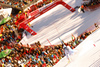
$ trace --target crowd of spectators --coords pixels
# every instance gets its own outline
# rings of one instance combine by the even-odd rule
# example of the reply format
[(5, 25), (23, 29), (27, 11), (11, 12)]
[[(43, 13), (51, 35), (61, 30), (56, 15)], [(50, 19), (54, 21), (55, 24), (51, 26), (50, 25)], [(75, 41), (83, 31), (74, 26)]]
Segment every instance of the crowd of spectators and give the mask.
[(39, 2), (31, 6), (30, 7), (28, 10), (24, 11), (19, 11), (19, 12), (16, 16), (12, 16), (13, 20), (13, 22), (17, 25), (26, 19), (29, 18), (29, 12), (30, 14), (33, 10), (34, 11), (39, 8), (43, 6), (52, 2), (54, 0), (45, 0), (40, 2)]
[(81, 8), (81, 9), (84, 13), (84, 9), (86, 11), (92, 11), (98, 8), (99, 6), (100, 8), (100, 0), (84, 0), (81, 2), (81, 6), (75, 6), (75, 10), (77, 8)]
[[(34, 44), (34, 46), (33, 44), (31, 48), (30, 49), (27, 44), (27, 47), (23, 47), (22, 43), (21, 45), (17, 44), (13, 46), (15, 47), (10, 48), (12, 49), (12, 51), (7, 57), (3, 58), (0, 59), (0, 65), (3, 66), (4, 64), (5, 67), (9, 66), (10, 67), (10, 66), (14, 67), (12, 66), (17, 67), (23, 67), (21, 66), (28, 67), (47, 67), (45, 66), (50, 67), (51, 67), (57, 63), (63, 56), (64, 58), (64, 52), (62, 48), (62, 45), (52, 46), (47, 47), (43, 48), (40, 47), (42, 46), (38, 43), (40, 42)], [(5, 48), (3, 48), (1, 47), (2, 50), (6, 49), (6, 45)]]
[(31, 7), (31, 11), (35, 10), (43, 6), (44, 5), (45, 5), (53, 1), (54, 0), (41, 0), (43, 1), (35, 0), (1, 0), (0, 3), (8, 4), (8, 5), (19, 8), (24, 9), (26, 5), (27, 6), (30, 6), (32, 4), (33, 5), (34, 3), (34, 6)]
[[(73, 50), (77, 45), (78, 45), (88, 36), (93, 32), (91, 31), (87, 32), (86, 32), (82, 34), (76, 38), (72, 39), (73, 40), (67, 43), (67, 45), (68, 43)], [(72, 35), (72, 37), (73, 37), (73, 36)]]
[(34, 2), (34, 0), (1, 0), (0, 2), (6, 4), (16, 7), (22, 8), (26, 5), (32, 2)]
[(20, 29), (14, 24), (12, 20), (11, 20), (6, 23), (0, 26), (0, 43), (1, 47), (3, 45), (9, 45), (7, 46), (14, 44), (12, 43), (17, 43), (21, 40), (22, 36), (22, 32), (24, 31), (22, 28)]
[(44, 0), (42, 1), (37, 3), (30, 7), (29, 11), (31, 12), (41, 7), (54, 1), (55, 0)]
[[(3, 27), (2, 37), (1, 35), (0, 39), (1, 37), (0, 46), (0, 52), (6, 49), (12, 49), (12, 51), (9, 55), (5, 57), (0, 59), (0, 65), (3, 67), (3, 66), (7, 67), (7, 66), (11, 67), (9, 66), (14, 67), (23, 67), (21, 66), (26, 67), (50, 67), (54, 66), (57, 62), (65, 56), (63, 46), (62, 44), (58, 45), (46, 46), (43, 48), (41, 46), (40, 42), (38, 42), (34, 44), (31, 45), (31, 47), (29, 47), (28, 43), (26, 47), (22, 44), (18, 44), (21, 39), (22, 39), (21, 34), (22, 36), (23, 28), (22, 30), (18, 30), (18, 27), (14, 24), (13, 23), (11, 19), (9, 22), (1, 26), (0, 25), (1, 29)], [(72, 41), (66, 43), (66, 41), (64, 44), (71, 47), (73, 49), (79, 45), (79, 43), (81, 43), (87, 36), (91, 34), (94, 30), (92, 31), (86, 32), (82, 34), (76, 38), (74, 37), (72, 40)], [(95, 24), (94, 23), (95, 27), (99, 27)], [(17, 35), (17, 34), (21, 36), (19, 38)], [(14, 31), (16, 30), (17, 32)]]
[[(39, 41), (34, 44), (31, 45), (31, 47), (29, 47), (28, 43), (26, 47), (21, 43), (19, 45), (19, 42), (22, 38), (22, 32), (24, 31), (21, 27), (20, 30), (16, 23), (14, 22), (18, 20), (18, 18), (20, 18), (19, 16), (17, 17), (12, 16), (12, 19), (6, 23), (0, 26), (0, 30), (1, 28), (2, 30), (1, 34), (3, 35), (0, 35), (0, 52), (1, 52), (6, 49), (11, 49), (12, 51), (9, 55), (3, 58), (0, 58), (0, 67), (23, 67), (21, 66), (26, 67), (50, 67), (54, 66), (57, 62), (65, 56), (63, 46), (63, 44), (49, 46), (41, 47), (41, 45)], [(67, 42), (67, 43), (63, 41), (66, 46), (70, 46), (73, 49), (79, 45), (83, 40), (93, 32), (96, 30), (91, 30), (93, 31), (86, 32), (82, 34), (76, 38), (75, 39), (74, 35), (72, 35), (73, 37), (71, 41)], [(98, 25), (94, 24), (97, 29), (98, 27)], [(19, 13), (19, 15), (21, 14), (23, 13)], [(40, 6), (39, 7), (40, 9)]]
[(85, 10), (87, 10), (91, 11), (97, 9), (99, 6), (100, 8), (100, 0), (91, 0), (88, 2), (86, 1), (85, 3), (85, 0), (84, 0), (82, 4), (83, 6), (84, 4)]
[[(6, 49), (12, 49), (12, 51), (9, 55), (5, 57), (0, 59), (0, 65), (3, 66), (7, 67), (7, 66), (11, 67), (9, 66), (14, 67), (23, 67), (21, 66), (26, 67), (50, 67), (54, 66), (57, 62), (65, 56), (63, 46), (63, 44), (48, 46), (41, 47), (41, 45), (39, 41), (34, 44), (29, 45), (32, 47), (29, 47), (28, 43), (27, 46), (24, 46), (21, 42), (20, 44), (18, 43), (19, 41), (15, 43), (14, 41), (16, 41), (16, 33), (15, 35), (13, 31), (12, 35), (11, 32), (9, 35), (9, 33), (5, 36), (1, 37), (3, 38), (4, 37), (4, 41), (6, 42), (2, 43), (1, 42), (0, 48), (0, 52)], [(76, 38), (74, 37), (71, 41), (66, 43), (66, 42), (63, 41), (66, 46), (69, 46), (73, 49), (79, 45), (79, 43), (80, 43), (88, 36), (93, 32), (96, 30), (91, 30), (93, 31), (86, 32), (82, 34)], [(6, 39), (6, 36), (7, 36), (8, 39)], [(13, 38), (10, 36), (14, 36)], [(7, 29), (9, 27), (8, 25)], [(9, 23), (8, 24), (9, 26)]]
[(88, 6), (95, 5), (100, 3), (100, 0), (90, 0), (88, 3), (87, 1), (85, 2), (85, 0), (83, 0), (84, 3), (81, 3), (85, 6)]

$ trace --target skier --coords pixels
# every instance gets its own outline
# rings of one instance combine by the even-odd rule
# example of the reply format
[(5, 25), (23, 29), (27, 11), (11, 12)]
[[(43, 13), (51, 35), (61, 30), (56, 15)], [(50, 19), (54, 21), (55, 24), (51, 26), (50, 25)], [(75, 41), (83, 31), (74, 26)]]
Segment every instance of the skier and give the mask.
[(84, 9), (84, 5), (80, 5), (82, 6), (77, 6), (73, 9), (77, 9), (78, 7), (78, 12), (79, 12), (83, 11), (81, 12), (85, 13)]
[(84, 9), (84, 5), (81, 5), (81, 10), (84, 14), (85, 13)]
[(68, 46), (63, 45), (65, 46), (63, 46), (65, 55), (67, 58), (70, 63), (69, 54), (68, 56), (69, 50), (67, 47)]

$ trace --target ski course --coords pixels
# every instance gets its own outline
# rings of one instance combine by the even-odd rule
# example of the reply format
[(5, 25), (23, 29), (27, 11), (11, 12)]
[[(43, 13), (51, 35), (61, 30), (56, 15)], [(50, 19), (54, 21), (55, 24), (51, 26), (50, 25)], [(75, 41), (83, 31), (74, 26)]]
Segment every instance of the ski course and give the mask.
[[(59, 5), (55, 7), (49, 11), (37, 18), (31, 22), (30, 23), (32, 27), (33, 25), (33, 29), (31, 26), (31, 30), (32, 29), (38, 34), (34, 36), (31, 36), (29, 33), (26, 37), (25, 35), (24, 37), (20, 42), (24, 43), (22, 44), (28, 44), (26, 43), (30, 44), (34, 43), (38, 41), (41, 41), (39, 42), (43, 45), (50, 45), (47, 40), (48, 39), (51, 43), (53, 45), (60, 44), (60, 42), (59, 37), (66, 42), (67, 42), (71, 40), (71, 35), (74, 34), (75, 36), (76, 37), (85, 31), (85, 30), (96, 22), (98, 22), (100, 16), (99, 13), (99, 9), (92, 12), (78, 13), (77, 9), (74, 13), (72, 13), (67, 9), (61, 5)], [(71, 7), (80, 6), (81, 4), (81, 0), (80, 1), (76, 0), (64, 0), (64, 2), (65, 2), (71, 6)], [(96, 17), (93, 17), (94, 16)]]
[(100, 29), (97, 30), (91, 34), (81, 43), (73, 50), (75, 51), (73, 55), (69, 56), (69, 57), (71, 61), (69, 63), (68, 61), (66, 57), (66, 56), (63, 58), (55, 65), (52, 67), (99, 67), (100, 65), (100, 48), (99, 50), (100, 44), (99, 46), (100, 42), (100, 38), (99, 33), (100, 33)]

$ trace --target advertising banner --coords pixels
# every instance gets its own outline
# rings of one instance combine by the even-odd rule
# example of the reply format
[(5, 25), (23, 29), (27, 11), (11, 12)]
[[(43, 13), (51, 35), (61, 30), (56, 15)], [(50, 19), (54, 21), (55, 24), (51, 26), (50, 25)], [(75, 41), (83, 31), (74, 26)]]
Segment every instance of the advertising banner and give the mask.
[(38, 9), (34, 11), (30, 13), (29, 12), (29, 16), (33, 16), (37, 14), (38, 12), (39, 14), (39, 10)]
[(53, 2), (52, 2), (48, 4), (43, 6), (44, 7), (39, 8), (40, 13), (42, 11), (53, 4), (55, 3)]

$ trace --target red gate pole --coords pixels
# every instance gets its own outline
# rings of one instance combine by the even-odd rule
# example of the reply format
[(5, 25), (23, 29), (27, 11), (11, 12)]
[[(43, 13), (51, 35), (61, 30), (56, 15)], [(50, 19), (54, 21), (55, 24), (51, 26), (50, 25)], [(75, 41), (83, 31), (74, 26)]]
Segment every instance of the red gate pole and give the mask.
[(50, 44), (51, 45), (52, 45), (48, 39), (47, 40)]

